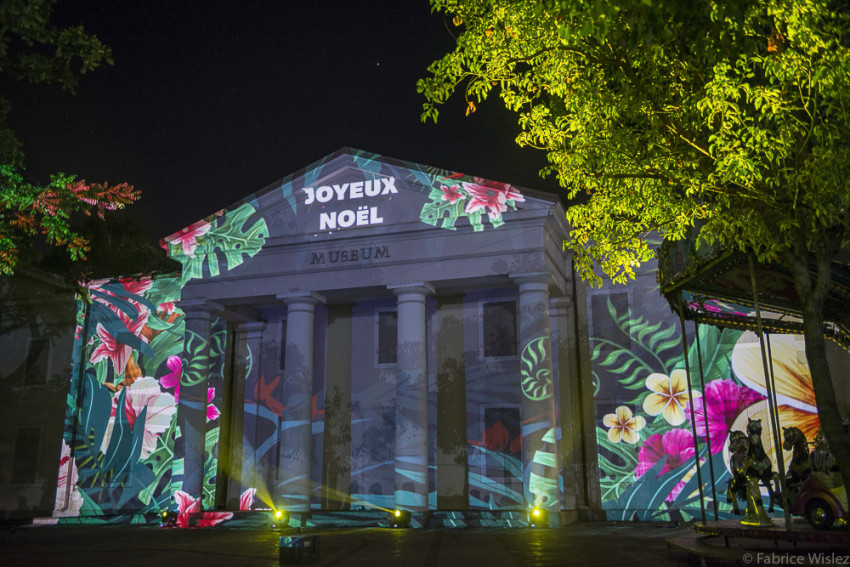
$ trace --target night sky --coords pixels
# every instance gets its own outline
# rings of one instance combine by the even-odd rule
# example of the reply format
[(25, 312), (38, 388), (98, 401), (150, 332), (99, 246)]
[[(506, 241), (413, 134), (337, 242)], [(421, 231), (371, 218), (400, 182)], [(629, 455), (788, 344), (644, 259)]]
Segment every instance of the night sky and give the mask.
[(55, 86), (6, 85), (13, 106), (10, 121), (23, 145), (29, 179), (44, 183), (53, 172), (74, 173), (90, 181), (129, 182), (142, 191), (142, 199), (130, 209), (148, 225), (152, 238), (164, 237), (345, 146), (536, 189), (557, 190), (555, 179), (540, 180), (538, 170), (546, 164), (543, 152), (516, 146), (517, 121), (494, 99), (466, 118), (462, 96), (445, 106), (438, 124), (420, 122), (422, 98), (414, 87), (430, 62), (454, 47), (452, 23), (431, 12), (427, 0), (320, 1), (266, 0), (239, 2), (160, 0), (131, 1), (59, 0), (53, 19), (61, 25), (81, 25), (112, 48), (115, 63), (83, 76), (75, 96)]

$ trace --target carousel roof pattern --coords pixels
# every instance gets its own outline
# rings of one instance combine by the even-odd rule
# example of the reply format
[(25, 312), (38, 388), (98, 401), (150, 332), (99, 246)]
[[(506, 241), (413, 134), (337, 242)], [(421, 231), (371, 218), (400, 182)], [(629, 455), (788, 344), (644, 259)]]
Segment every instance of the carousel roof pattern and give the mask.
[[(722, 327), (756, 329), (755, 304), (751, 279), (750, 256), (740, 251), (702, 246), (697, 248), (695, 238), (674, 242), (665, 241), (659, 251), (659, 263), (658, 278), (661, 289), (674, 311), (679, 312), (678, 292), (682, 291), (682, 303), (686, 319)], [(761, 262), (753, 258), (752, 271), (755, 277), (759, 308), (765, 331), (777, 333), (803, 333), (801, 303), (789, 270), (779, 264)], [(825, 304), (824, 335), (850, 351), (850, 264), (834, 261), (831, 267), (831, 284)]]

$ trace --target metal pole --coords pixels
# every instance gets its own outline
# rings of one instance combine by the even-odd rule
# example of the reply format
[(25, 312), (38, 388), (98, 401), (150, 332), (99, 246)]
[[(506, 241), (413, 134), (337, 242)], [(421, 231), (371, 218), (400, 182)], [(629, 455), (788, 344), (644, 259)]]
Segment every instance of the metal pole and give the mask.
[(780, 434), (776, 427), (776, 411), (768, 363), (761, 317), (752, 255), (748, 256), (751, 285), (753, 293), (754, 305), (756, 312), (757, 333), (760, 343), (764, 374), (767, 393), (770, 422), (773, 433), (774, 448), (778, 461), (781, 494), (783, 494), (783, 506), (786, 523), (786, 529), (790, 531), (791, 525), (790, 513), (787, 506), (787, 496), (785, 489), (784, 459), (780, 439)]
[[(786, 517), (787, 530), (791, 531), (791, 526), (788, 496), (786, 488), (786, 481), (784, 461), (784, 453), (780, 452), (778, 456), (778, 460), (780, 468), (779, 474), (781, 491), (782, 506)], [(773, 393), (774, 407), (778, 408), (778, 404), (776, 395), (775, 378), (770, 339), (770, 334), (766, 333), (766, 340), (768, 355), (771, 386)], [(775, 415), (775, 429), (777, 432), (782, 431), (778, 410)]]
[(704, 421), (706, 436), (707, 449), (711, 481), (714, 516), (715, 521), (719, 521), (718, 514), (718, 504), (715, 483), (715, 475), (714, 471), (708, 419), (708, 412), (706, 402), (704, 375), (699, 334), (699, 324), (695, 322), (695, 331), (699, 370), (700, 385), (704, 415)]
[(703, 487), (699, 455), (699, 450), (696, 427), (696, 419), (694, 409), (693, 398), (691, 394), (692, 390), (685, 325), (684, 310), (682, 299), (682, 291), (679, 289), (678, 298), (678, 303), (681, 326), (682, 343), (683, 347), (685, 367), (687, 379), (688, 395), (691, 418), (691, 422), (695, 453), (694, 457), (699, 488), (701, 516), (703, 523), (706, 523), (706, 519)]
[[(769, 367), (770, 377), (770, 385), (772, 389), (774, 407), (778, 407), (775, 383), (775, 376), (773, 364), (772, 352), (770, 338), (770, 333), (765, 333), (765, 338), (767, 349), (767, 356)], [(778, 411), (775, 416), (771, 416), (774, 418), (774, 426), (776, 431), (781, 431), (781, 425), (779, 420)]]

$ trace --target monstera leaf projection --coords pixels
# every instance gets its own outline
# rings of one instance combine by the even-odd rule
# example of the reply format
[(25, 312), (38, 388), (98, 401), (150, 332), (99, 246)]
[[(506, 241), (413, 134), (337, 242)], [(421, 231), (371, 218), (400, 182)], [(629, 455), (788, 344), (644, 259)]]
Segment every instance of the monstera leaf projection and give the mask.
[(531, 400), (538, 401), (549, 398), (552, 394), (552, 380), (551, 371), (543, 365), (548, 353), (548, 337), (540, 337), (529, 342), (523, 350), (521, 357), (522, 389), (525, 396)]
[(225, 263), (227, 272), (242, 264), (247, 257), (254, 257), (262, 248), (269, 232), (264, 218), (259, 218), (249, 226), (250, 217), (257, 211), (251, 203), (246, 203), (216, 219), (215, 215), (210, 219), (196, 223), (167, 239), (170, 256), (183, 263), (183, 281), (205, 277), (204, 266), (210, 278), (221, 274), (221, 264)]

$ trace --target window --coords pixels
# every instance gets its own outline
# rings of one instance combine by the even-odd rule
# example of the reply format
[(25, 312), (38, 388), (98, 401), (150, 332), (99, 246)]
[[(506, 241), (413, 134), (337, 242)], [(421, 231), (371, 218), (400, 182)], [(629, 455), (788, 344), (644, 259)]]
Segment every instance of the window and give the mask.
[(499, 357), (511, 357), (517, 355), (517, 328), (516, 301), (511, 301), (486, 302), (482, 304), (482, 332), (483, 352), (484, 358)]
[(591, 303), (593, 330), (593, 339), (604, 339), (600, 341), (594, 341), (596, 345), (601, 345), (601, 350), (606, 351), (614, 350), (618, 348), (631, 349), (630, 331), (629, 302), (627, 293), (616, 293), (614, 294), (602, 294), (592, 296)]
[(518, 407), (484, 407), (484, 418), (483, 443), (487, 450), (484, 471), (486, 477), (518, 492), (522, 492), (521, 469), (521, 449), (522, 445), (520, 412)]
[(12, 468), (11, 480), (12, 484), (36, 484), (38, 457), (40, 440), (41, 428), (37, 427), (26, 427), (17, 430)]
[(397, 311), (393, 310), (382, 310), (377, 312), (377, 328), (376, 335), (377, 365), (392, 364), (396, 364), (397, 358), (398, 322)]

